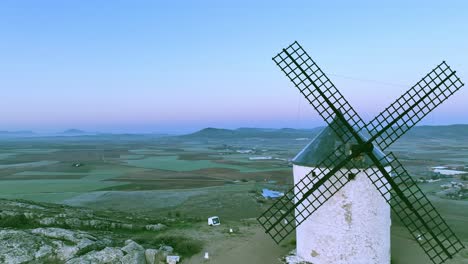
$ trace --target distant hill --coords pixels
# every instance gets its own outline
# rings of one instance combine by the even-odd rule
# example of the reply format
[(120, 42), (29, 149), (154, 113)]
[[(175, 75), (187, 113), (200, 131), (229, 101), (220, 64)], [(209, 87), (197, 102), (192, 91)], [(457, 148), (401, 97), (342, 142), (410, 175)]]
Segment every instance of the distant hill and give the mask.
[(22, 137), (26, 137), (35, 136), (35, 133), (32, 131), (26, 130), (22, 130), (24, 131), (0, 131), (0, 137), (9, 138)]
[(259, 128), (241, 128), (232, 130), (228, 129), (212, 128), (206, 128), (191, 134), (179, 136), (185, 138), (214, 138), (218, 139), (227, 138), (311, 138), (324, 128), (322, 127), (311, 129), (297, 129), (285, 128), (281, 129)]
[(15, 135), (13, 134), (22, 135), (29, 135), (34, 134), (34, 132), (29, 130), (22, 130), (20, 131), (0, 131), (0, 134), (5, 135)]
[(436, 126), (416, 126), (409, 130), (405, 136), (405, 138), (410, 138), (414, 137), (431, 139), (429, 138), (437, 138), (460, 139), (468, 139), (468, 124), (456, 124), (458, 125)]
[[(187, 138), (211, 138), (215, 139), (230, 138), (312, 138), (320, 132), (324, 127), (318, 127), (311, 129), (300, 129), (284, 128), (280, 129), (262, 128), (240, 128), (236, 129), (206, 128), (198, 131), (194, 133), (180, 136), (178, 137)], [(404, 137), (406, 139), (416, 138), (421, 139), (441, 138), (464, 139), (468, 139), (468, 124), (463, 124), (459, 125), (435, 126), (417, 126), (410, 129)]]
[[(11, 138), (46, 137), (85, 137), (90, 138), (114, 137), (119, 138), (124, 137), (130, 139), (137, 139), (142, 137), (151, 138), (168, 137), (202, 139), (245, 138), (287, 138), (292, 139), (307, 138), (311, 139), (317, 135), (324, 127), (318, 127), (311, 129), (300, 129), (284, 128), (280, 129), (264, 128), (249, 128), (227, 129), (215, 128), (209, 127), (190, 134), (177, 136), (173, 136), (166, 134), (160, 134), (152, 133), (148, 134), (134, 133), (109, 133), (89, 132), (78, 129), (68, 129), (62, 132), (49, 134), (37, 133), (28, 130), (16, 131), (0, 131), (0, 138), (8, 139)], [(458, 125), (436, 126), (417, 126), (410, 129), (404, 136), (404, 140), (419, 139), (435, 139), (440, 138), (460, 140), (468, 140), (468, 124), (456, 124)]]
[(68, 129), (62, 132), (61, 133), (61, 134), (65, 134), (70, 135), (70, 134), (77, 135), (82, 134), (86, 134), (88, 133), (82, 130), (76, 129)]

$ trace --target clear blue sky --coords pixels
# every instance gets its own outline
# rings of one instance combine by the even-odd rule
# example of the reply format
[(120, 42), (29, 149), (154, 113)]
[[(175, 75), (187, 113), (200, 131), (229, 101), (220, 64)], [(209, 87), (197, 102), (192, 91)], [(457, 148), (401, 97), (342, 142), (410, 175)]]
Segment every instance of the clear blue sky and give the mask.
[[(368, 121), (440, 62), (445, 59), (468, 84), (468, 1), (387, 1), (354, 2), (348, 1), (257, 1), (165, 1), (0, 1), (0, 83), (2, 99), (0, 106), (0, 130), (32, 129), (38, 131), (55, 131), (73, 127), (87, 130), (145, 132), (153, 131), (172, 132), (188, 131), (209, 126), (231, 128), (242, 127), (312, 127), (323, 124), (320, 118), (273, 63), (271, 57), (295, 40), (299, 41), (363, 117)], [(422, 124), (441, 124), (468, 123), (468, 86), (426, 118)]]

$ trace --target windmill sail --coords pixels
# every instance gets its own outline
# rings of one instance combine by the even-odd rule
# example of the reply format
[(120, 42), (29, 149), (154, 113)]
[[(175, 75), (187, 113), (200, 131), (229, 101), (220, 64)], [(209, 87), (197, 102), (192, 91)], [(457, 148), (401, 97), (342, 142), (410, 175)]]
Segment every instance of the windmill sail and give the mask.
[(366, 125), (367, 130), (375, 140), (375, 142), (383, 151), (416, 124), (436, 107), (446, 100), (464, 85), (456, 75), (454, 71), (444, 62), (442, 62), (424, 77), (415, 85)]
[[(441, 264), (465, 247), (460, 241), (417, 185), (416, 183), (393, 154), (392, 152), (383, 160), (378, 160), (378, 162), (390, 160), (391, 173), (373, 168), (374, 172), (368, 175), (374, 185), (390, 205), (395, 214), (406, 227), (434, 264)], [(380, 173), (387, 174), (387, 177), (382, 177)]]
[[(391, 174), (385, 169), (387, 158), (376, 155), (373, 142), (384, 150), (405, 133), (431, 111), (464, 85), (444, 61), (368, 124), (364, 126), (362, 120), (342, 95), (298, 43), (294, 42), (275, 57), (273, 59), (280, 68), (318, 112), (340, 139), (339, 147), (333, 152), (326, 155), (324, 160), (317, 165), (315, 170), (304, 177), (282, 198), (273, 204), (258, 220), (277, 243), (283, 239), (314, 212), (349, 181), (347, 174), (354, 171), (350, 167), (359, 168), (358, 160), (362, 160), (362, 154), (371, 159), (373, 165), (367, 166), (373, 173), (365, 172), (421, 246), (435, 264), (442, 263), (464, 247), (394, 156), (392, 154)], [(371, 135), (370, 139), (365, 138), (362, 133)]]
[(342, 121), (346, 120), (347, 124), (355, 131), (365, 131), (365, 124), (345, 98), (336, 88), (334, 85), (315, 62), (310, 57), (300, 45), (295, 41), (272, 59), (278, 66), (294, 84), (309, 102), (329, 125), (334, 129), (337, 134), (345, 143), (353, 137), (357, 139), (356, 133), (350, 133), (349, 128), (342, 126), (338, 126), (334, 127), (334, 119), (341, 116)]

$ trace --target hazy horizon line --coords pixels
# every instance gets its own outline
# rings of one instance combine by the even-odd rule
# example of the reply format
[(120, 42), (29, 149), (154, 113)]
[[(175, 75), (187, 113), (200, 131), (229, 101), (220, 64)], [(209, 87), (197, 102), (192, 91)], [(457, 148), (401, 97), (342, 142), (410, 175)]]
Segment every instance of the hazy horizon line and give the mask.
[[(91, 129), (71, 128), (52, 130), (26, 129), (1, 129), (0, 133), (26, 133), (42, 135), (65, 134), (72, 134), (75, 129), (76, 133), (91, 134), (158, 134), (177, 135), (194, 133), (208, 128), (232, 130), (245, 129), (254, 129), (277, 130), (284, 129), (309, 130), (324, 127), (327, 125), (317, 125), (319, 126), (307, 127), (296, 127), (288, 126), (284, 127), (240, 126), (236, 127), (216, 126), (209, 126), (194, 128), (166, 128), (158, 130), (149, 130), (145, 131), (136, 129), (137, 130), (125, 129), (97, 129), (95, 130)], [(468, 123), (455, 123), (451, 124), (426, 124), (416, 125), (416, 127), (442, 127), (447, 126), (468, 125)]]

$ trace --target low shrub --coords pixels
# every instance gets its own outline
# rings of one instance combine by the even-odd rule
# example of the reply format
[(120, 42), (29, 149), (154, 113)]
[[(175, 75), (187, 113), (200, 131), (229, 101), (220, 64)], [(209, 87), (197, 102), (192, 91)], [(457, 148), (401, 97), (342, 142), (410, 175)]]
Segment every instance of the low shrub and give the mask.
[(165, 245), (173, 247), (174, 251), (179, 254), (183, 257), (189, 257), (201, 252), (203, 246), (203, 242), (189, 237), (177, 235), (163, 235), (161, 236), (155, 237), (151, 239), (147, 239), (137, 238), (134, 240), (138, 243), (142, 244), (147, 247), (152, 248), (158, 248), (163, 245)]
[(4, 227), (19, 228), (29, 226), (32, 224), (23, 214), (17, 214), (19, 215), (6, 216), (2, 216), (4, 217), (0, 218), (0, 227)]

